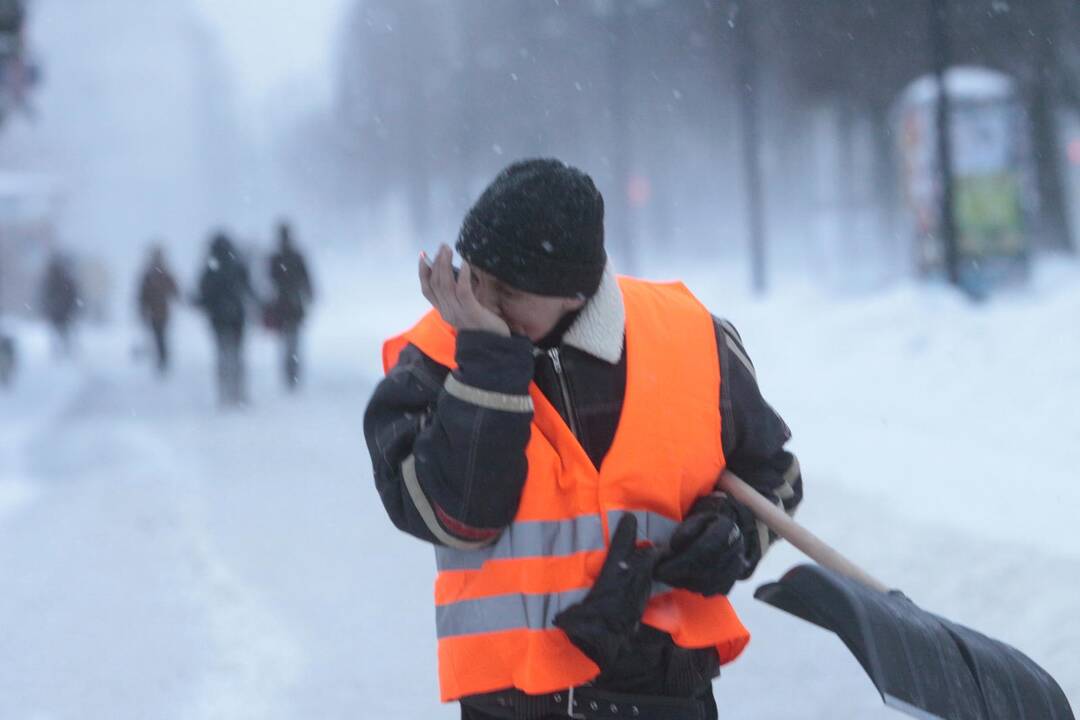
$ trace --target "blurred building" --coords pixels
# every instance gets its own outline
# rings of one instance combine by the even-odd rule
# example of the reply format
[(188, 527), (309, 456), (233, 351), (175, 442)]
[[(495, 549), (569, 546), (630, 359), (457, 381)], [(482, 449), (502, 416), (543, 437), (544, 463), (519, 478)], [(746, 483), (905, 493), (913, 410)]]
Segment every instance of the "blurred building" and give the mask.
[(59, 215), (62, 201), (61, 189), (52, 177), (0, 172), (0, 314), (30, 314), (34, 311), (38, 292), (38, 282), (43, 274), (48, 257), (55, 248), (56, 238), (56, 220)]
[(238, 132), (233, 122), (226, 72), (216, 44), (190, 0), (36, 0), (26, 18), (26, 38), (44, 68), (30, 118), (13, 118), (0, 133), (0, 167), (12, 172), (50, 175), (66, 188), (63, 209), (52, 221), (57, 242), (78, 256), (97, 257), (120, 277), (133, 273), (149, 237), (164, 237), (176, 245), (174, 255), (193, 262), (201, 248), (206, 229), (221, 222), (227, 207), (237, 204), (236, 180), (241, 171), (236, 161)]
[(29, 92), (37, 79), (37, 69), (31, 59), (27, 50), (25, 37), (26, 15), (26, 0), (0, 0), (0, 126), (11, 113), (25, 108)]

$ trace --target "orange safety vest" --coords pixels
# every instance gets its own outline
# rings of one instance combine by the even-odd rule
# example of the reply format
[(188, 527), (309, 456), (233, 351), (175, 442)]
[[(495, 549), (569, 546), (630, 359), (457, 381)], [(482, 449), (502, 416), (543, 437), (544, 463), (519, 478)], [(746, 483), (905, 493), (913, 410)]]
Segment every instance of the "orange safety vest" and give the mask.
[[(712, 491), (725, 465), (721, 442), (720, 371), (711, 313), (680, 283), (662, 284), (619, 278), (626, 314), (625, 332), (627, 375), (624, 403), (614, 440), (598, 471), (569, 428), (534, 382), (529, 386), (535, 410), (527, 447), (528, 473), (517, 515), (493, 545), (476, 550), (436, 547), (438, 571), (435, 594), (441, 700), (448, 701), (469, 695), (514, 687), (532, 695), (585, 684), (599, 673), (596, 665), (572, 645), (565, 633), (553, 625), (554, 615), (583, 598), (599, 573), (610, 537), (621, 515), (630, 511), (638, 517), (639, 539), (662, 545), (696, 499)], [(709, 597), (656, 583), (642, 621), (671, 634), (675, 643), (686, 648), (716, 647), (722, 664), (737, 657), (751, 637), (725, 596)], [(455, 332), (433, 309), (411, 330), (384, 343), (383, 362), (388, 372), (408, 342), (445, 367), (454, 368)]]

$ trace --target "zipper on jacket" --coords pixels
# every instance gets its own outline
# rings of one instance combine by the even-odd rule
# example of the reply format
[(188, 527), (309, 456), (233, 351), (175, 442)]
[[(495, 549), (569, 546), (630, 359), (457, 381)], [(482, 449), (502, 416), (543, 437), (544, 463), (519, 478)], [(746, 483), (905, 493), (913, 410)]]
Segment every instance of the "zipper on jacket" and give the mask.
[(571, 431), (575, 437), (580, 438), (573, 408), (570, 397), (569, 386), (563, 371), (560, 354), (557, 347), (551, 348), (546, 351), (552, 362), (566, 414), (567, 423)]

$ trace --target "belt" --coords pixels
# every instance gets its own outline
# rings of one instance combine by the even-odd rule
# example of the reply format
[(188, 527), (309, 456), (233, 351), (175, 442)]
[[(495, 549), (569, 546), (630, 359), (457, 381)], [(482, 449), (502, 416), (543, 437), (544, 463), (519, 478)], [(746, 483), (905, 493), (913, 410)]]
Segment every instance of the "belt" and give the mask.
[(539, 695), (530, 695), (514, 689), (469, 696), (462, 699), (463, 703), (501, 720), (539, 720), (552, 717), (566, 717), (580, 720), (704, 720), (707, 716), (704, 702), (690, 698), (626, 694), (600, 690), (586, 685), (561, 691)]

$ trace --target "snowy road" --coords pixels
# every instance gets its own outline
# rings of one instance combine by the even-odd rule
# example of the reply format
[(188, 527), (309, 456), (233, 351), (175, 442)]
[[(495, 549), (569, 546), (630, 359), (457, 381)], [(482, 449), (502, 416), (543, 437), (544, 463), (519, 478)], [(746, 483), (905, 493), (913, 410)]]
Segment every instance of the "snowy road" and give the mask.
[[(115, 339), (90, 337), (78, 367), (26, 368), (3, 414), (5, 476), (0, 484), (0, 566), (7, 581), (0, 597), (0, 718), (191, 718), (408, 717), (432, 715), (435, 683), (405, 677), (431, 661), (430, 552), (401, 538), (388, 527), (371, 484), (359, 421), (368, 387), (352, 377), (344, 388), (331, 376), (297, 399), (281, 396), (268, 363), (255, 368), (254, 392), (269, 397), (245, 412), (217, 414), (199, 362), (182, 362), (177, 375), (161, 386), (109, 350)], [(104, 348), (105, 360), (86, 358)]]
[[(32, 336), (18, 385), (0, 401), (0, 716), (20, 720), (172, 718), (452, 718), (456, 711), (436, 704), (430, 552), (391, 528), (374, 493), (361, 428), (362, 410), (375, 376), (375, 340), (412, 311), (342, 323), (331, 307), (311, 335), (313, 377), (302, 395), (288, 398), (277, 388), (269, 343), (259, 336), (252, 345), (254, 406), (244, 412), (216, 413), (208, 383), (205, 338), (192, 319), (178, 329), (188, 343), (169, 382), (159, 385), (133, 364), (117, 329), (86, 337), (83, 357), (74, 368), (52, 364), (40, 339)], [(991, 422), (985, 434), (947, 435), (957, 420), (975, 423), (987, 407), (980, 390), (1015, 360), (1007, 349), (1080, 312), (1080, 293), (1055, 289), (1038, 306), (1012, 303), (977, 317), (948, 303), (934, 307), (932, 328), (911, 318), (927, 316), (926, 300), (899, 295), (863, 306), (814, 307), (792, 322), (798, 302), (731, 305), (771, 397), (795, 430), (809, 493), (799, 518), (927, 608), (1019, 646), (1054, 674), (1076, 705), (1080, 695), (1080, 628), (1074, 604), (1080, 587), (1080, 537), (1062, 519), (1076, 513), (1077, 421), (1077, 387), (1039, 400), (1038, 411), (1063, 413), (1058, 423), (1019, 423), (1019, 437), (1038, 457), (1010, 444), (1018, 434)], [(723, 717), (780, 720), (893, 717), (838, 639), (754, 601), (745, 583), (733, 598), (756, 640), (716, 685)], [(939, 387), (940, 412), (919, 415), (913, 387), (932, 383), (961, 350), (949, 339), (966, 336), (978, 357), (962, 382)], [(753, 582), (775, 578), (799, 558), (783, 546), (770, 554)], [(1073, 339), (1071, 361), (1047, 356), (1048, 384), (1075, 377), (1080, 359)], [(1007, 498), (994, 495), (1025, 467), (1033, 473)], [(865, 341), (835, 357), (833, 349), (852, 337)], [(941, 502), (926, 494), (948, 478)], [(941, 465), (947, 446), (964, 456)], [(780, 326), (799, 328), (786, 336), (769, 331)], [(1021, 390), (1040, 391), (1022, 377)]]

